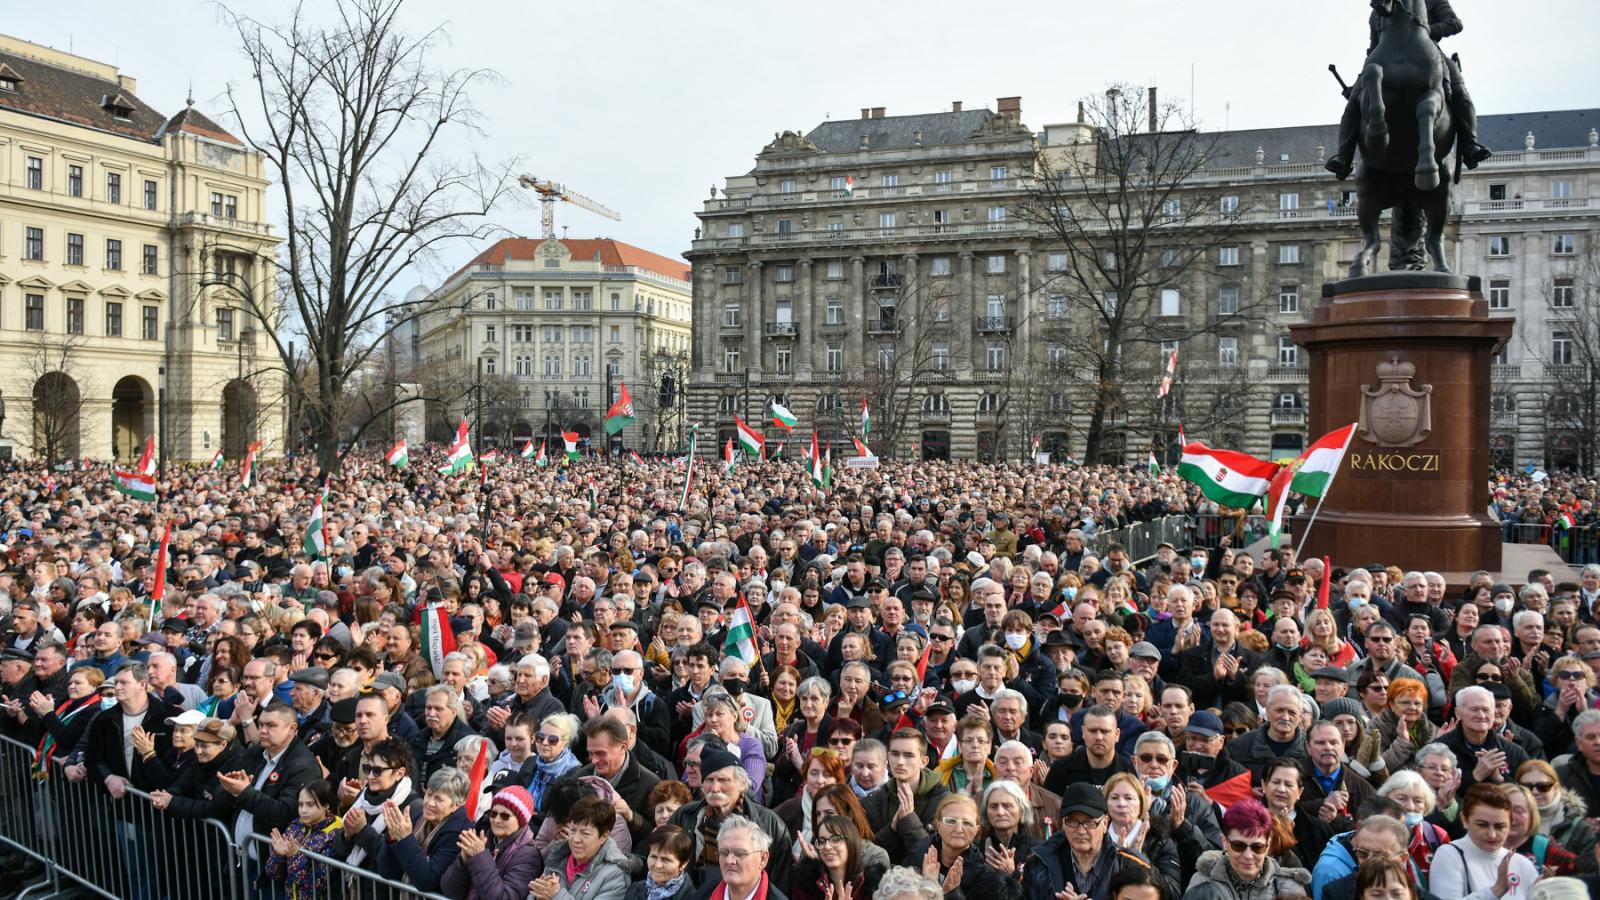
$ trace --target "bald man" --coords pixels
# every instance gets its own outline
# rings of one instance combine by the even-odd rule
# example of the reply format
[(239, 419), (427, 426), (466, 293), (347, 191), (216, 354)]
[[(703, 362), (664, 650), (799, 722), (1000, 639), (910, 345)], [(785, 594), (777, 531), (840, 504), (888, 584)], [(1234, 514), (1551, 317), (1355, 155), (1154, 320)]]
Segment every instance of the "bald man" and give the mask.
[(1249, 697), (1249, 676), (1261, 663), (1260, 656), (1237, 642), (1239, 623), (1232, 611), (1224, 609), (1212, 613), (1209, 620), (1210, 634), (1198, 644), (1178, 654), (1178, 668), (1181, 674), (1180, 682), (1190, 687), (1196, 708), (1219, 707), (1231, 701), (1246, 701)]

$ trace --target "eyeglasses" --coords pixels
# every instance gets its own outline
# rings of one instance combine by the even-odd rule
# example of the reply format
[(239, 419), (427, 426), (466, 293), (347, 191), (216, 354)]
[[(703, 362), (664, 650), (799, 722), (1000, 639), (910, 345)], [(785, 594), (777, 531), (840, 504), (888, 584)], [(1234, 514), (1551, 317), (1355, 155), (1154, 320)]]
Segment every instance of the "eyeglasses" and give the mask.
[(1556, 677), (1561, 680), (1570, 680), (1572, 681), (1585, 680), (1586, 677), (1583, 671), (1572, 669), (1568, 669), (1558, 673)]
[(397, 771), (399, 767), (385, 766), (369, 763), (365, 768), (365, 772), (367, 776), (380, 775), (386, 772)]
[(954, 638), (952, 635), (935, 633), (930, 635), (930, 641), (942, 643), (950, 641)]
[(1368, 643), (1392, 643), (1394, 639), (1390, 636), (1375, 636), (1369, 635), (1367, 639)]
[(625, 674), (634, 674), (642, 671), (638, 668), (634, 668), (613, 666), (610, 671), (612, 675)]
[(1236, 737), (1247, 733), (1250, 729), (1239, 727), (1235, 728), (1227, 728), (1223, 731), (1227, 737)]
[(954, 828), (960, 828), (968, 830), (972, 830), (978, 827), (976, 822), (971, 821), (949, 816), (941, 817), (940, 822), (945, 825)]
[(1352, 848), (1353, 854), (1355, 858), (1358, 862), (1363, 862), (1371, 859), (1386, 860), (1400, 857), (1400, 853), (1380, 853), (1375, 851), (1359, 848)]
[(512, 813), (502, 810), (496, 809), (492, 809), (487, 813), (487, 817), (492, 820), (508, 821), (514, 821), (516, 817)]
[(562, 735), (543, 732), (537, 732), (534, 736), (534, 742), (544, 744), (558, 744), (562, 739)]
[(1160, 756), (1148, 753), (1138, 754), (1137, 758), (1140, 762), (1147, 763), (1157, 763), (1162, 765), (1166, 765), (1172, 761), (1171, 757), (1162, 755)]
[(839, 835), (830, 835), (825, 837), (819, 836), (813, 842), (814, 846), (818, 849), (840, 846), (844, 846), (847, 842), (846, 837)]
[(1265, 854), (1269, 845), (1263, 841), (1244, 841), (1229, 839), (1228, 844), (1229, 848), (1234, 852), (1240, 854), (1248, 853), (1259, 856)]
[(1100, 817), (1090, 819), (1066, 819), (1062, 820), (1061, 824), (1064, 829), (1069, 829), (1083, 833), (1091, 831), (1101, 821)]
[(833, 747), (847, 747), (855, 743), (856, 739), (852, 737), (829, 737), (828, 746)]
[(313, 659), (322, 660), (337, 660), (338, 658), (337, 654), (323, 652), (325, 653), (319, 653), (313, 654)]
[(1488, 674), (1480, 673), (1475, 676), (1477, 683), (1500, 683), (1502, 680), (1502, 676), (1497, 674)]
[(1553, 782), (1521, 782), (1521, 786), (1533, 792), (1542, 794), (1552, 791), (1557, 785)]

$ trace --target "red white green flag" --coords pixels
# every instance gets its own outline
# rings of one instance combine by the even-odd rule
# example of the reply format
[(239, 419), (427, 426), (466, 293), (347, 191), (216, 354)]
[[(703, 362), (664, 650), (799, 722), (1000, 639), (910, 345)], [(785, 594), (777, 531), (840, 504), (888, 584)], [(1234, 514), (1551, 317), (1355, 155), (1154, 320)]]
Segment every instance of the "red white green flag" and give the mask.
[(861, 404), (861, 435), (863, 439), (870, 439), (870, 421), (869, 402), (867, 398), (863, 397)]
[(580, 458), (580, 453), (578, 447), (581, 438), (579, 434), (575, 432), (567, 432), (563, 431), (562, 435), (565, 446), (565, 451), (567, 462), (575, 462)]
[(723, 454), (723, 463), (726, 470), (730, 472), (736, 467), (737, 460), (733, 446), (733, 442), (730, 437), (725, 443)]
[(536, 452), (531, 440), (531, 438), (527, 438), (519, 454), (521, 458), (526, 459), (533, 458)]
[(310, 521), (306, 525), (303, 541), (304, 551), (315, 559), (323, 559), (327, 558), (328, 535), (324, 507), (327, 492), (325, 486), (313, 508)]
[(735, 656), (743, 660), (747, 666), (756, 666), (759, 662), (759, 655), (755, 642), (755, 635), (753, 618), (746, 602), (741, 595), (729, 621), (723, 648), (724, 656)]
[(256, 456), (262, 446), (259, 440), (251, 443), (248, 447), (244, 458), (241, 464), (241, 486), (247, 489), (254, 484), (254, 469)]
[(446, 463), (438, 469), (441, 474), (457, 474), (469, 468), (473, 461), (473, 456), (468, 438), (469, 426), (467, 421), (464, 417), (460, 422), (454, 439), (448, 449)]
[(146, 442), (138, 464), (138, 470), (141, 474), (152, 476), (156, 474), (157, 464), (153, 436), (147, 435)]
[(536, 458), (536, 465), (539, 467), (544, 467), (548, 465), (548, 459), (546, 453), (546, 442), (541, 439)]
[(169, 518), (165, 523), (155, 562), (155, 571), (151, 594), (151, 599), (148, 625), (153, 625), (160, 610), (165, 591), (169, 556), (171, 531), (171, 521)]
[(391, 448), (385, 456), (386, 462), (397, 470), (405, 468), (408, 463), (408, 449), (406, 440), (402, 438)]
[(422, 649), (429, 661), (436, 678), (443, 680), (442, 667), (445, 656), (456, 650), (456, 642), (451, 628), (447, 609), (441, 603), (427, 606), (421, 618), (421, 629)]
[(1209, 448), (1199, 442), (1185, 446), (1178, 470), (1179, 476), (1199, 486), (1206, 497), (1224, 506), (1247, 510), (1268, 491), (1272, 477), (1277, 474), (1279, 466), (1239, 452)]
[(115, 470), (115, 487), (116, 491), (132, 499), (152, 502), (157, 499), (155, 480), (153, 476), (135, 471), (123, 470)]
[(696, 449), (698, 430), (698, 424), (690, 425), (688, 450), (685, 460), (685, 473), (684, 482), (677, 509), (681, 512), (685, 509), (692, 484), (696, 465)]
[(852, 437), (852, 439), (859, 457), (864, 458), (874, 456), (868, 447), (861, 438)]
[(609, 408), (602, 425), (607, 435), (614, 435), (635, 421), (634, 407), (624, 382), (620, 386), (619, 399)]
[(740, 447), (746, 454), (758, 460), (764, 460), (765, 439), (763, 435), (736, 415), (735, 422)]
[(221, 469), (224, 461), (222, 449), (219, 446), (208, 465), (208, 471), (217, 471)]
[(1289, 492), (1321, 499), (1326, 495), (1358, 426), (1354, 423), (1325, 435), (1311, 444), (1301, 456), (1280, 469), (1272, 480), (1268, 494), (1269, 534), (1273, 548), (1280, 543), (1284, 507)]
[(1168, 355), (1164, 372), (1157, 394), (1157, 398), (1164, 398), (1169, 394), (1175, 374), (1178, 352), (1175, 347)]

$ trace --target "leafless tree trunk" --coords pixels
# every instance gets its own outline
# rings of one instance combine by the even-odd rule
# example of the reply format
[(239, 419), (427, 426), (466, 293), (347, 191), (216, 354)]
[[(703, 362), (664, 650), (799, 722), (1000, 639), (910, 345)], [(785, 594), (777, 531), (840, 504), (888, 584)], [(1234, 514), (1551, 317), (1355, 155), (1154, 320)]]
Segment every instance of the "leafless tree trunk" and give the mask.
[(26, 365), (27, 378), (31, 386), (33, 430), (31, 441), (34, 454), (52, 465), (80, 455), (83, 403), (83, 397), (87, 390), (81, 356), (84, 338), (74, 334), (55, 335), (40, 331), (30, 333), (31, 343)]
[[(428, 63), (443, 33), (404, 34), (397, 22), (403, 0), (337, 0), (334, 4), (299, 5), (287, 22), (273, 25), (232, 10), (223, 10), (250, 67), (251, 81), (228, 87), (229, 105), (247, 146), (262, 154), (283, 195), (286, 235), (275, 292), (250, 292), (247, 301), (286, 366), (293, 373), (292, 343), (298, 337), (309, 350), (309, 377), (287, 379), (316, 444), (319, 465), (325, 473), (337, 466), (341, 423), (347, 419), (347, 388), (379, 346), (381, 335), (426, 313), (431, 301), (404, 302), (395, 295), (396, 279), (444, 245), (487, 238), (493, 231), (485, 217), (511, 187), (512, 163), (488, 166), (473, 158), (458, 162), (449, 141), (477, 134), (468, 90), (491, 75), (484, 69), (438, 70)], [(353, 444), (387, 409), (373, 407), (353, 429)], [(311, 10), (331, 25), (313, 24)]]
[(1567, 451), (1576, 451), (1576, 465), (1583, 472), (1594, 473), (1597, 465), (1597, 430), (1600, 426), (1600, 235), (1591, 232), (1582, 236), (1576, 255), (1554, 264), (1551, 279), (1542, 288), (1549, 330), (1542, 345), (1535, 344), (1528, 331), (1523, 331), (1523, 341), (1531, 356), (1540, 361), (1549, 394), (1543, 400), (1547, 464), (1555, 468)]

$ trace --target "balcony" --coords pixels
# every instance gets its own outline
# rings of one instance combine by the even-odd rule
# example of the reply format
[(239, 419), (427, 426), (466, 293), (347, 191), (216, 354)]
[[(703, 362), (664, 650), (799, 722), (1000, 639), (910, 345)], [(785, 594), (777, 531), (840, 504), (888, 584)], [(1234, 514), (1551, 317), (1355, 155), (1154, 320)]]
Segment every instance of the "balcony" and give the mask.
[(765, 334), (769, 337), (786, 337), (791, 338), (796, 336), (797, 330), (795, 323), (791, 322), (765, 322)]
[(1491, 409), (1491, 425), (1499, 427), (1515, 427), (1517, 424), (1517, 414), (1514, 409), (1502, 410), (1495, 410)]
[(234, 217), (198, 212), (186, 212), (179, 217), (179, 224), (185, 226), (200, 226), (238, 231), (269, 237), (272, 233), (272, 226), (266, 223), (252, 222)]
[(1503, 365), (1491, 365), (1491, 381), (1498, 382), (1521, 379), (1522, 375), (1521, 366), (1518, 364), (1507, 364)]
[(875, 335), (892, 335), (899, 334), (901, 330), (901, 326), (899, 322), (893, 319), (880, 319), (868, 322), (868, 333)]
[(949, 410), (945, 409), (936, 411), (924, 409), (921, 416), (923, 424), (948, 424), (951, 420), (951, 414)]
[(979, 333), (1009, 333), (1012, 329), (1012, 318), (1008, 316), (983, 316), (975, 318)]
[(1271, 411), (1270, 419), (1273, 426), (1286, 426), (1303, 427), (1306, 423), (1306, 409), (1276, 408)]
[(1546, 380), (1572, 385), (1582, 384), (1588, 382), (1588, 374), (1584, 365), (1580, 364), (1549, 364), (1544, 367)]
[(900, 289), (904, 283), (904, 277), (898, 274), (890, 273), (884, 273), (872, 276), (869, 283), (871, 288), (875, 290), (892, 289)]
[(1267, 371), (1267, 381), (1273, 383), (1303, 383), (1308, 381), (1308, 369), (1304, 366), (1281, 366), (1269, 367)]

